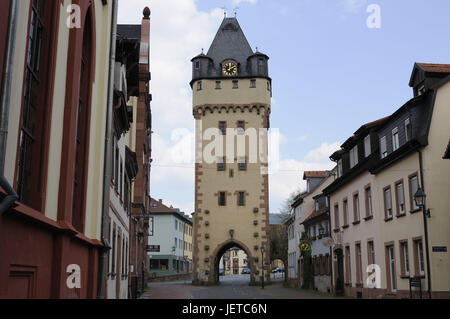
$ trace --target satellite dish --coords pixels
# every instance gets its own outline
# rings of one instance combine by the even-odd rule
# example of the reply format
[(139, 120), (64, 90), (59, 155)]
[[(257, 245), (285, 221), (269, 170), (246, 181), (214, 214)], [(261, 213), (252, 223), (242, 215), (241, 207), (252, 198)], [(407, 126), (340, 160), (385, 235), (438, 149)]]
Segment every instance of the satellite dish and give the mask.
[(322, 244), (327, 247), (332, 247), (334, 244), (334, 242), (332, 238), (330, 237), (326, 237), (322, 239)]

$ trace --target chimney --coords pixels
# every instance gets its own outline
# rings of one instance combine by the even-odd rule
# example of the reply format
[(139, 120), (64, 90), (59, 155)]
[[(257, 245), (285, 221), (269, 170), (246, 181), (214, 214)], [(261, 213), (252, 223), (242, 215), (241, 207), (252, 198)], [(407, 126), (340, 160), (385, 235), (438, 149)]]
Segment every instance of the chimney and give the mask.
[(159, 201), (162, 205), (163, 202), (163, 199), (159, 199)]

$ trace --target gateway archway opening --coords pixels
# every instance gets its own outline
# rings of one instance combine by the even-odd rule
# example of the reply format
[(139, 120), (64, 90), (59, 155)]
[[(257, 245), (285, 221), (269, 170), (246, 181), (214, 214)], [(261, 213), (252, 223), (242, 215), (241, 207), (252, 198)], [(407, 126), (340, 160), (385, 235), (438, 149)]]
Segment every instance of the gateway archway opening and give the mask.
[(214, 263), (215, 284), (220, 284), (224, 285), (228, 284), (233, 285), (248, 285), (253, 283), (253, 279), (254, 271), (250, 257), (250, 256), (246, 248), (239, 244), (234, 242), (230, 242), (223, 245), (218, 251), (215, 256)]

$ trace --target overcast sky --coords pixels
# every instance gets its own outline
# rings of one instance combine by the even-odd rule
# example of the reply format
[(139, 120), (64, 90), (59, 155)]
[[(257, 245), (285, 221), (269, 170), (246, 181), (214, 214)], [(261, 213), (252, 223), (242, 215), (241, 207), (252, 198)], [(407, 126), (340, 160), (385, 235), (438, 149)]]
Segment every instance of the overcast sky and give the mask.
[[(189, 84), (191, 77), (191, 58), (200, 53), (202, 48), (207, 51), (224, 16), (223, 7), (227, 7), (229, 17), (234, 15), (234, 7), (239, 7), (237, 17), (250, 44), (270, 56), (269, 66), (273, 84), (271, 127), (280, 129), (282, 135), (280, 172), (270, 175), (270, 211), (275, 214), (289, 193), (304, 186), (302, 179), (303, 171), (333, 168), (329, 156), (363, 124), (391, 114), (413, 96), (408, 84), (414, 62), (450, 63), (450, 42), (448, 37), (450, 5), (448, 0), (205, 0), (119, 0), (119, 24), (140, 24), (143, 7), (151, 7), (151, 83), (153, 122), (153, 162), (151, 180), (151, 196), (179, 208), (190, 214), (194, 211), (194, 170), (188, 153), (193, 147), (194, 120), (192, 114), (192, 94)], [(370, 14), (366, 11), (370, 4), (377, 4), (381, 10), (381, 28), (369, 29), (366, 22)]]

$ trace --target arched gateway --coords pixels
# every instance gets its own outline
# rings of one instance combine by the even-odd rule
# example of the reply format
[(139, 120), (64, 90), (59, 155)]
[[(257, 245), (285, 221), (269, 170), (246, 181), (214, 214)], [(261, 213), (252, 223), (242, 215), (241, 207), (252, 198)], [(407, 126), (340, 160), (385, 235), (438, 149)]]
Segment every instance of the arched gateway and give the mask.
[(246, 252), (251, 273), (251, 284), (256, 284), (260, 282), (263, 261), (261, 247), (264, 247), (264, 276), (266, 282), (270, 281), (270, 246), (268, 238), (269, 226), (268, 179), (268, 140), (267, 135), (271, 106), (271, 80), (268, 73), (268, 56), (257, 51), (253, 52), (236, 18), (225, 18), (207, 54), (203, 53), (192, 59), (193, 77), (191, 84), (193, 91), (193, 114), (196, 121), (195, 211), (194, 216), (194, 258), (193, 280), (194, 284), (217, 284), (219, 280), (219, 261), (224, 251), (237, 246)]

